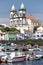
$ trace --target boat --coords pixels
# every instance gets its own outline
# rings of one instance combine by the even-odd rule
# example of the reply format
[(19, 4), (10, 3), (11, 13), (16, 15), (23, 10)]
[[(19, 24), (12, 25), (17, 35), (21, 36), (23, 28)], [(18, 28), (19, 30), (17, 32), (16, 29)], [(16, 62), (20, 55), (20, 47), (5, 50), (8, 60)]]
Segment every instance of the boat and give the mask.
[(41, 51), (41, 49), (39, 48), (34, 48), (33, 51)]
[(2, 63), (2, 62), (1, 58), (7, 56), (7, 54), (1, 50), (0, 51), (0, 63)]
[(9, 56), (5, 56), (1, 58), (1, 61), (4, 62), (9, 62), (7, 63), (16, 62), (25, 61), (26, 59), (26, 55), (22, 52), (12, 52)]
[(43, 55), (39, 54), (37, 54), (36, 57), (41, 58), (43, 57)]
[(29, 57), (29, 60), (39, 60), (41, 58), (35, 57)]
[(32, 49), (28, 49), (29, 52), (32, 52), (34, 50)]
[(39, 60), (41, 57), (41, 55), (37, 55), (33, 52), (29, 55), (28, 60)]

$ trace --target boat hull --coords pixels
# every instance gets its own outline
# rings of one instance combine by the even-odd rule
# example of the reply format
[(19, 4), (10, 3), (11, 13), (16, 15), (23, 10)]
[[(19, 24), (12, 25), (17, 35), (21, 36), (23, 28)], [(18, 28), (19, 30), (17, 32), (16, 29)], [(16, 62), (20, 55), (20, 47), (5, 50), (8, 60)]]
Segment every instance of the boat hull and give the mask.
[(1, 60), (3, 64), (4, 63), (7, 63), (5, 62), (9, 63), (18, 62), (25, 61), (26, 60), (26, 56), (18, 56), (20, 57), (15, 57), (12, 59), (7, 58), (9, 59), (5, 59)]
[(36, 56), (31, 57), (30, 55), (29, 60), (39, 60), (41, 58)]

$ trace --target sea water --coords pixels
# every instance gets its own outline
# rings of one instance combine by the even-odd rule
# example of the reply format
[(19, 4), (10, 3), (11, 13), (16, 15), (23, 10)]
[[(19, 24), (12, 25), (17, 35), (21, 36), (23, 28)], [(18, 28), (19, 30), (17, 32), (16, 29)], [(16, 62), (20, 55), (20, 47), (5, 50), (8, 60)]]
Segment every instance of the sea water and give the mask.
[(0, 65), (43, 65), (43, 59), (40, 59), (40, 60), (28, 61), (21, 62), (13, 63), (1, 63)]

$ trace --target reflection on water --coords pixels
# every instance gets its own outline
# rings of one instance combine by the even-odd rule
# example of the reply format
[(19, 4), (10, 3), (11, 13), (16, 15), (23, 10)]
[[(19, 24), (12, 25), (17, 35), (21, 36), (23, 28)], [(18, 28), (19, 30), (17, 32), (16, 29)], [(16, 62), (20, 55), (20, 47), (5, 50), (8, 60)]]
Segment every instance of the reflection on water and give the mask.
[(24, 62), (20, 62), (14, 63), (1, 63), (0, 65), (26, 65), (26, 64), (25, 60)]
[(39, 60), (29, 61), (23, 62), (11, 63), (4, 63), (0, 64), (1, 65), (43, 65), (43, 59)]

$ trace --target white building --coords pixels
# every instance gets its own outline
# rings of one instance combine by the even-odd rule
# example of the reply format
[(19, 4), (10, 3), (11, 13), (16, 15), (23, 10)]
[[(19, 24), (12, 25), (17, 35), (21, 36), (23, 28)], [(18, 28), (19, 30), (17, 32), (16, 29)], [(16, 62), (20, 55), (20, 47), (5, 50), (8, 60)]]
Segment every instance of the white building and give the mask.
[(12, 7), (10, 13), (10, 23), (14, 25), (15, 26), (20, 26), (27, 25), (26, 18), (25, 13), (26, 15), (26, 10), (23, 3), (21, 4), (18, 14), (17, 12), (14, 6), (14, 4)]
[(36, 33), (35, 31), (35, 35), (34, 33), (32, 38), (37, 39), (43, 39), (43, 26), (39, 26), (41, 27), (38, 27)]
[(13, 4), (10, 12), (10, 24), (11, 24), (15, 27), (19, 26), (23, 26), (21, 27), (28, 25), (29, 27), (29, 25), (33, 25), (37, 23), (35, 22), (36, 23), (32, 24), (32, 21), (25, 15), (27, 14), (26, 9), (24, 6), (24, 4), (22, 3), (19, 9), (19, 10), (18, 14), (14, 5)]
[(5, 35), (0, 29), (0, 40), (4, 40), (4, 35)]
[(35, 27), (31, 26), (25, 25), (27, 26), (22, 26), (14, 27), (19, 30), (20, 30), (20, 33), (24, 34), (26, 30), (31, 31), (33, 34), (33, 28)]
[[(22, 34), (28, 33), (30, 34), (29, 35), (32, 35), (34, 26), (38, 26), (38, 22), (34, 22), (30, 19), (29, 18), (27, 15), (26, 8), (25, 9), (23, 2), (20, 7), (18, 13), (14, 5), (13, 4), (10, 12), (10, 25), (13, 25), (10, 27), (14, 27), (19, 30), (20, 30), (21, 35)], [(27, 35), (28, 35), (28, 34), (25, 34)], [(26, 31), (27, 31), (27, 32), (26, 33)]]
[(32, 32), (28, 30), (25, 30), (23, 35), (22, 33), (17, 34), (17, 38), (18, 40), (23, 39), (30, 39), (32, 36)]
[[(10, 12), (10, 25), (11, 23), (14, 27), (26, 25), (24, 26), (28, 25), (31, 25), (36, 26), (40, 23), (36, 22), (33, 18), (32, 20), (30, 19), (29, 18), (26, 11), (26, 7), (25, 9), (23, 2), (20, 7), (18, 13), (14, 5), (13, 4)], [(31, 15), (31, 17), (32, 17), (32, 16)], [(34, 21), (34, 22), (33, 23), (33, 21)]]
[(21, 33), (17, 34), (17, 38), (20, 39), (28, 39), (32, 37), (33, 29), (32, 31), (33, 27), (31, 26), (32, 27), (26, 26), (22, 26), (24, 27), (17, 27), (16, 29), (20, 30), (20, 32)]
[(18, 14), (14, 5), (13, 5), (10, 12), (10, 23), (12, 26), (13, 27), (14, 27), (19, 30), (20, 30), (20, 32), (24, 34), (24, 30), (28, 30), (30, 26), (30, 29), (34, 30), (32, 29), (33, 27), (31, 24), (31, 20), (30, 19), (26, 17), (26, 8), (25, 8), (23, 3), (22, 3), (19, 9), (19, 10)]

